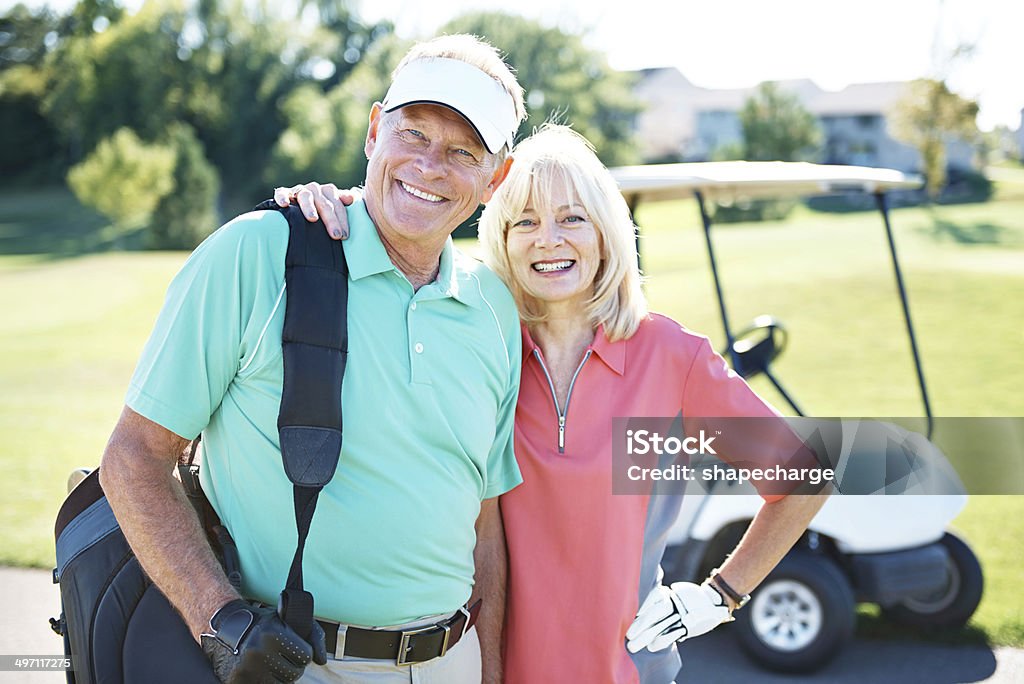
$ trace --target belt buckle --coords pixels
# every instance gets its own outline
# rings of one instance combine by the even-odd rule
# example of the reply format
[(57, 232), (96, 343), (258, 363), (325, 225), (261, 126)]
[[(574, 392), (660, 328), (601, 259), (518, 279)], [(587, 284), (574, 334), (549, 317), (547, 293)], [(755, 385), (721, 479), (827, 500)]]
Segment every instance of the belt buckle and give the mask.
[(396, 666), (411, 666), (416, 663), (426, 661), (411, 661), (407, 660), (407, 656), (410, 649), (409, 642), (413, 636), (434, 630), (435, 628), (440, 627), (444, 629), (444, 637), (440, 653), (436, 657), (441, 657), (445, 655), (448, 647), (450, 632), (450, 628), (448, 625), (439, 623), (430, 625), (417, 629), (402, 632), (400, 641), (399, 650), (396, 659)]
[(463, 625), (462, 632), (460, 639), (464, 637), (470, 627), (471, 615), (469, 610), (465, 604), (459, 607), (457, 612), (461, 613), (465, 616), (465, 620)]

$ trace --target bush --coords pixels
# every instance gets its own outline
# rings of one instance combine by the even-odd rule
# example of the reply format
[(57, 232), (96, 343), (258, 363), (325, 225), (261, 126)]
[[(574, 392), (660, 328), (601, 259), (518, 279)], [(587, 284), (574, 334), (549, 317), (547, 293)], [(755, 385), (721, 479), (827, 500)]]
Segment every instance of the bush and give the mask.
[(6, 180), (16, 177), (26, 178), (30, 181), (51, 182), (62, 177), (66, 171), (66, 163), (56, 140), (56, 131), (41, 113), (39, 107), (45, 84), (30, 67), (17, 66), (0, 73), (0, 149), (3, 153), (0, 157), (0, 172)]
[(957, 167), (949, 167), (946, 176), (946, 184), (941, 190), (938, 198), (939, 204), (950, 204), (989, 201), (994, 191), (993, 182), (982, 173), (974, 170)]
[(95, 209), (112, 220), (122, 234), (147, 225), (160, 201), (174, 190), (175, 151), (167, 146), (145, 144), (130, 128), (121, 128), (108, 138), (102, 140), (88, 157), (70, 169), (67, 177), (69, 185), (80, 202)]
[(176, 154), (173, 175), (173, 190), (161, 198), (150, 219), (145, 244), (152, 249), (192, 249), (216, 229), (219, 223), (216, 203), (220, 187), (218, 172), (207, 159), (202, 145), (191, 126), (181, 123), (173, 123), (161, 141)]
[(202, 146), (191, 127), (181, 123), (173, 123), (157, 143), (144, 143), (130, 128), (121, 128), (110, 137), (101, 141), (88, 157), (68, 172), (68, 183), (80, 202), (95, 209), (113, 221), (120, 236), (143, 230), (143, 245), (151, 249), (191, 249), (214, 230), (218, 224), (216, 206), (220, 183), (217, 172), (205, 157)]
[(796, 205), (796, 200), (751, 200), (727, 205), (717, 203), (713, 204), (713, 218), (716, 223), (736, 223), (750, 221), (762, 221), (781, 220), (787, 217)]

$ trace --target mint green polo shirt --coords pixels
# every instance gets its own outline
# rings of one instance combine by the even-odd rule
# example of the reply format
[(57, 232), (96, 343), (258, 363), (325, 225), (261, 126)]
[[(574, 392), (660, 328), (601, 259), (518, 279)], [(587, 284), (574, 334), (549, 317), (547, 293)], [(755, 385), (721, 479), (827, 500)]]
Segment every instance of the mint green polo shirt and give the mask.
[[(475, 527), (481, 501), (502, 494), (522, 481), (513, 455), (513, 425), (521, 364), (521, 339), (516, 307), (505, 286), (485, 267), (446, 244), (437, 280), (416, 291), (391, 262), (362, 203), (349, 207), (351, 237), (343, 244), (350, 267), (348, 363), (343, 385), (344, 441), (337, 473), (321, 493), (304, 554), (304, 586), (313, 593), (318, 617), (365, 626), (392, 625), (455, 609), (467, 600), (473, 587)], [(186, 438), (203, 433), (202, 486), (238, 544), (245, 596), (274, 604), (283, 588), (296, 545), (292, 487), (283, 470), (276, 424), (282, 389), (281, 333), (285, 309), (284, 264), (289, 229), (282, 214), (273, 211), (245, 214), (222, 227), (195, 250), (170, 285), (164, 305), (132, 379), (126, 402), (136, 412)]]

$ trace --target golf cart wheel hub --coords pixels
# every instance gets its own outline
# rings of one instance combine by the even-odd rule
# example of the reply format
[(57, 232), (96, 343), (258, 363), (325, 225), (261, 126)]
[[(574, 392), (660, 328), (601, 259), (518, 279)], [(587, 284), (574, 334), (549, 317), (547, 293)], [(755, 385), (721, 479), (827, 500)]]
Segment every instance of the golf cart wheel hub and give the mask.
[(823, 608), (817, 596), (804, 585), (789, 579), (770, 583), (761, 589), (751, 602), (751, 620), (754, 631), (760, 640), (775, 650), (789, 652), (797, 651), (806, 647), (813, 642), (823, 627)]

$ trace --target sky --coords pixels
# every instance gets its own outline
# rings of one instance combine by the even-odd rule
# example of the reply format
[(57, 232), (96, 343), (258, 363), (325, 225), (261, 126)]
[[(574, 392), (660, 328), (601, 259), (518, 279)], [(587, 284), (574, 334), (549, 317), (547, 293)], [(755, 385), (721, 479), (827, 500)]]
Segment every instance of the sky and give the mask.
[[(732, 0), (518, 0), (505, 6), (517, 13), (584, 34), (586, 44), (607, 54), (611, 67), (622, 70), (674, 66), (696, 85), (709, 88), (749, 87), (766, 80), (809, 78), (825, 89), (839, 89), (851, 83), (904, 80), (946, 73), (953, 91), (980, 101), (979, 125), (986, 131), (999, 124), (1018, 129), (1024, 98), (1024, 0)], [(491, 0), (361, 0), (360, 11), (365, 20), (391, 19), (402, 37), (421, 38), (432, 36), (448, 19), (470, 10), (492, 9), (497, 4)], [(973, 53), (950, 64), (948, 56), (958, 44), (974, 44)]]
[[(708, 88), (745, 88), (767, 80), (810, 78), (824, 89), (839, 89), (849, 84), (945, 75), (953, 91), (980, 102), (979, 126), (986, 131), (1000, 124), (1016, 130), (1020, 125), (1024, 94), (1024, 0), (708, 0), (519, 0), (504, 4), (507, 10), (582, 34), (587, 45), (606, 53), (611, 67), (622, 70), (675, 66), (694, 84)], [(470, 10), (488, 10), (500, 5), (494, 0), (351, 0), (365, 20), (391, 19), (401, 37), (429, 38), (448, 20)], [(974, 45), (972, 54), (951, 63), (947, 56), (960, 44)], [(50, 6), (65, 10), (74, 0), (50, 0)], [(0, 0), (0, 9), (13, 4), (13, 0)], [(126, 0), (127, 6), (138, 6), (142, 0)], [(31, 5), (46, 4), (46, 0), (28, 0)]]

